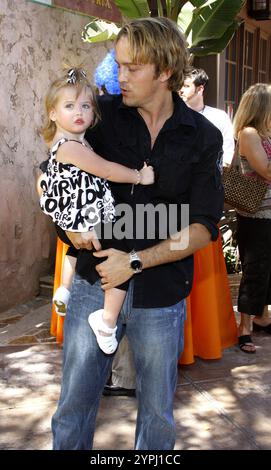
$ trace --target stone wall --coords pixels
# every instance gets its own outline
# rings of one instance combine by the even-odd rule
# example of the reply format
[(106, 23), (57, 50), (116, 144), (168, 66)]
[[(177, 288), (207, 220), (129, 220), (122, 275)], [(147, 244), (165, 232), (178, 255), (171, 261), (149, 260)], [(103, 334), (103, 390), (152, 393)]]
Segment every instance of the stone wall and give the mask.
[(24, 0), (0, 0), (0, 134), (1, 138), (0, 153), (0, 173), (1, 177), (0, 192), (0, 312), (30, 298), (38, 292), (39, 277), (53, 270), (55, 246), (55, 234), (51, 221), (40, 211), (35, 186), (36, 177), (40, 174), (39, 163), (46, 158), (46, 148), (37, 131), (40, 125), (43, 108), (43, 97), (49, 83), (61, 69), (61, 64), (66, 60), (77, 63), (83, 61), (87, 64), (86, 69), (91, 74), (111, 45), (103, 43), (98, 45), (85, 44), (81, 40), (81, 32), (85, 24), (89, 21), (87, 17), (37, 4)]

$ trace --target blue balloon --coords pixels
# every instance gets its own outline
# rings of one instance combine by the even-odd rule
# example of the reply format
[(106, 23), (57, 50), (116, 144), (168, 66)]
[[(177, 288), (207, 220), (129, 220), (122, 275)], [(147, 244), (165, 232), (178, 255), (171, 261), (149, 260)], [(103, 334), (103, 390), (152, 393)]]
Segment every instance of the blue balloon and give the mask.
[(117, 64), (115, 60), (115, 50), (111, 49), (101, 63), (97, 67), (94, 74), (94, 78), (96, 86), (100, 88), (105, 87), (106, 91), (110, 94), (121, 94), (121, 90), (119, 85), (118, 76), (118, 68)]

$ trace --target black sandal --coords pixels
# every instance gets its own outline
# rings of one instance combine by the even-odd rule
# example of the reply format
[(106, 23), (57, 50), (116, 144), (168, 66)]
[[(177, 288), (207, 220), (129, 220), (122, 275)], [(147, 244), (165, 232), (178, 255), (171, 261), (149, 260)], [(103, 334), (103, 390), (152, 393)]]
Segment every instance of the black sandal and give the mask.
[(254, 350), (246, 350), (245, 347), (254, 345), (254, 344), (250, 335), (242, 335), (238, 337), (238, 341), (239, 347), (241, 351), (248, 354), (252, 354), (256, 353), (256, 349)]

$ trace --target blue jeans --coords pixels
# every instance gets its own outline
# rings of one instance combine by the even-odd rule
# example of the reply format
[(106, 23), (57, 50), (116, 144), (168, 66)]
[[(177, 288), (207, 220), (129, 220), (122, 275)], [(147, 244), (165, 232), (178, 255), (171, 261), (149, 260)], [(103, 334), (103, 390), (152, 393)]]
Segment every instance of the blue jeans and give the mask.
[[(173, 402), (177, 381), (177, 360), (183, 348), (183, 327), (185, 316), (185, 305), (184, 300), (171, 307), (150, 309), (132, 308), (133, 282), (131, 280), (122, 310), (119, 316), (117, 335), (119, 340), (125, 331), (133, 353), (137, 378), (136, 384), (138, 405), (135, 448), (143, 450), (166, 450), (175, 448), (175, 425), (173, 415)], [(62, 388), (57, 410), (52, 419), (52, 427), (55, 450), (88, 450), (92, 448), (96, 416), (102, 392), (109, 375), (113, 357), (104, 354), (99, 348), (94, 334), (88, 324), (87, 319), (90, 312), (103, 308), (104, 295), (99, 282), (91, 285), (76, 274), (72, 287), (64, 329), (64, 347)]]

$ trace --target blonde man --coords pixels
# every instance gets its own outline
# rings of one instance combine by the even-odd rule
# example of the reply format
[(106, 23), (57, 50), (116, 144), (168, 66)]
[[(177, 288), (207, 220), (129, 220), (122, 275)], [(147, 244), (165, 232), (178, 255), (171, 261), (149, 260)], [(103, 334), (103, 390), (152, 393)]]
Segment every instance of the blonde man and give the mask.
[[(173, 415), (173, 402), (177, 381), (177, 361), (183, 346), (184, 300), (191, 290), (193, 271), (193, 253), (218, 237), (217, 223), (222, 213), (223, 194), (218, 167), (222, 145), (222, 134), (199, 114), (186, 107), (176, 92), (188, 69), (188, 55), (185, 39), (175, 23), (165, 18), (145, 18), (131, 21), (120, 30), (115, 46), (122, 97), (106, 96), (99, 100), (102, 118), (98, 126), (87, 133), (87, 137), (94, 149), (106, 158), (130, 166), (139, 167), (147, 158), (155, 168), (156, 178), (151, 190), (141, 190), (136, 186), (115, 184), (112, 188), (116, 201), (129, 206), (126, 236), (132, 252), (126, 253), (113, 249), (100, 251), (96, 256), (107, 258), (96, 268), (102, 280), (92, 285), (88, 281), (89, 266), (85, 250), (79, 258), (65, 325), (63, 381), (60, 401), (52, 422), (55, 449), (91, 449), (99, 400), (113, 360), (98, 349), (94, 337), (86, 326), (89, 312), (103, 305), (103, 291), (129, 280), (129, 288), (118, 323), (118, 338), (126, 331), (135, 362), (138, 406), (135, 448), (143, 450), (173, 449), (175, 444), (175, 427)], [(158, 216), (144, 224), (138, 214), (150, 206), (168, 208), (174, 206), (177, 214), (177, 226), (173, 242), (164, 217), (163, 222), (167, 238), (159, 234)], [(186, 210), (189, 203), (189, 240), (180, 250), (180, 241), (188, 229), (181, 227), (182, 210)], [(73, 237), (73, 242), (86, 248), (90, 248), (78, 234)], [(153, 230), (151, 238), (147, 229), (151, 226)]]

